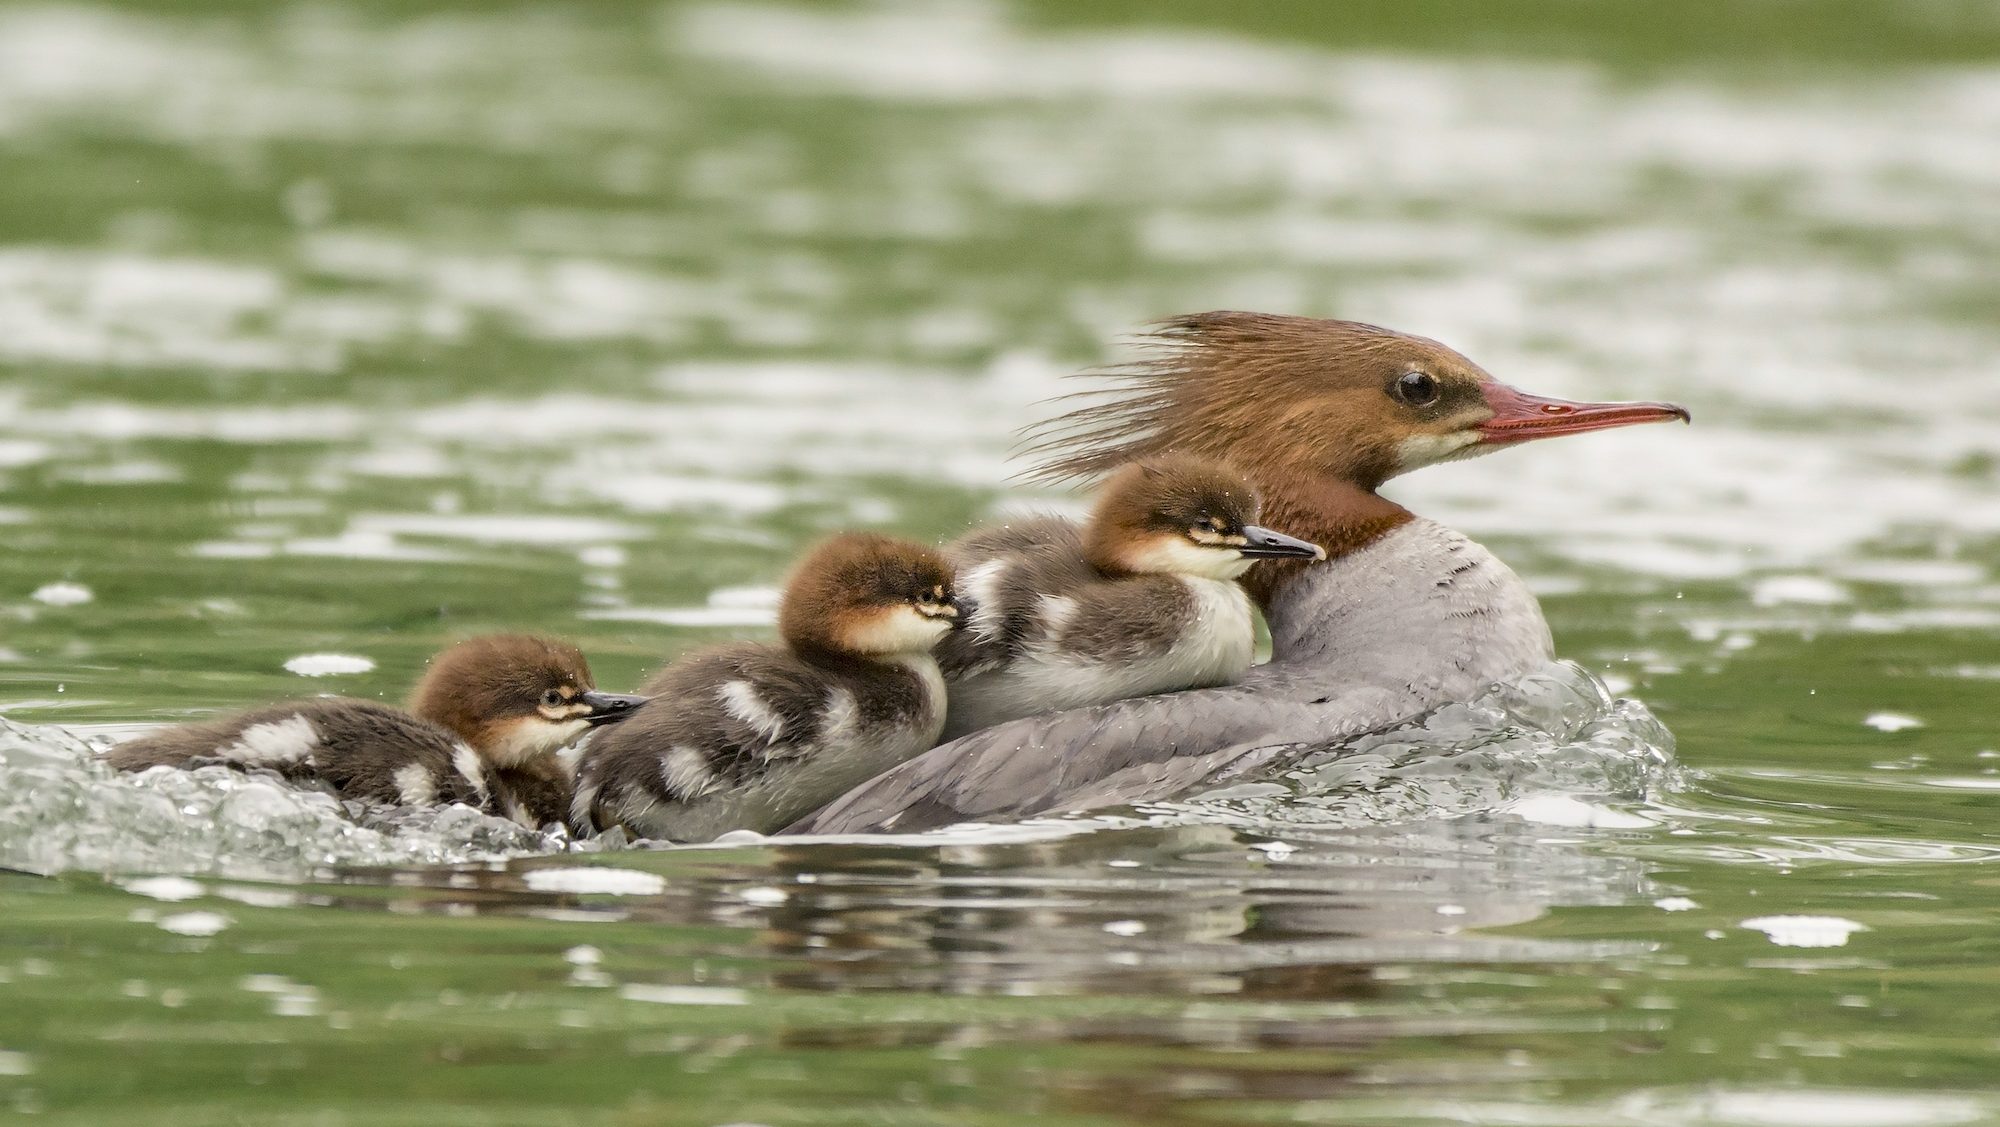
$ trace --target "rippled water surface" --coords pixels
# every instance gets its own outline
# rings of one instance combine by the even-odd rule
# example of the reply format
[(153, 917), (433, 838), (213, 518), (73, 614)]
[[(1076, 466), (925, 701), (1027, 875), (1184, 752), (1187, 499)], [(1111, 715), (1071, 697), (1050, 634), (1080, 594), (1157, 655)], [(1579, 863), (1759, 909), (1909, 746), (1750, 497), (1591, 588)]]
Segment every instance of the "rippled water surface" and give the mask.
[[(1950, 1125), (2000, 1120), (2000, 286), (2000, 18), (1973, 4), (1448, 5), (1433, 23), (1405, 5), (1084, 4), (0, 5), (0, 952), (0, 1106), (58, 1123), (1511, 1124)], [(87, 762), (86, 739), (295, 693), (398, 696), (427, 653), (466, 631), (527, 626), (575, 636), (614, 689), (692, 644), (766, 630), (785, 558), (819, 530), (864, 524), (934, 539), (1011, 506), (1070, 503), (1009, 484), (1011, 432), (1147, 318), (1219, 306), (1359, 317), (1445, 339), (1515, 384), (1558, 395), (1681, 399), (1699, 425), (1587, 436), (1421, 473), (1389, 492), (1493, 545), (1541, 594), (1568, 666), (1269, 779), (1179, 805), (947, 835), (662, 851), (579, 851), (457, 812), (353, 821), (329, 802), (237, 776), (112, 780)]]

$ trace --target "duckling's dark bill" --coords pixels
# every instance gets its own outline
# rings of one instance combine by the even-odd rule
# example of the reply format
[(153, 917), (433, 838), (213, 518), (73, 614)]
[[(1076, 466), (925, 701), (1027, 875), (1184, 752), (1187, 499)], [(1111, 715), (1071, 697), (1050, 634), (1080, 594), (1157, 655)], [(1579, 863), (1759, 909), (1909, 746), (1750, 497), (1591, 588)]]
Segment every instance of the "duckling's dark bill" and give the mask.
[(1254, 525), (1245, 525), (1242, 533), (1249, 542), (1238, 550), (1243, 557), (1255, 559), (1325, 559), (1325, 551), (1316, 544)]
[(575, 699), (591, 707), (592, 713), (583, 718), (592, 726), (600, 726), (617, 722), (631, 715), (634, 710), (650, 698), (638, 695), (607, 693), (587, 690)]

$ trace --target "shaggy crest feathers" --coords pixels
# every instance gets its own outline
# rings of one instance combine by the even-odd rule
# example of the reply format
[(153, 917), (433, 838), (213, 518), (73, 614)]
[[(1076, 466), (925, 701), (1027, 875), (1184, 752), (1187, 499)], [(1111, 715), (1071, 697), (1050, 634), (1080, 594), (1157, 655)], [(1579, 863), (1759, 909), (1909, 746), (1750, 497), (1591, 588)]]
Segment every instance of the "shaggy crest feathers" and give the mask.
[(1395, 472), (1394, 452), (1382, 441), (1390, 431), (1372, 426), (1376, 419), (1355, 418), (1351, 427), (1330, 418), (1326, 393), (1377, 388), (1409, 364), (1484, 380), (1490, 378), (1476, 365), (1441, 343), (1364, 323), (1247, 312), (1217, 311), (1162, 320), (1142, 339), (1153, 346), (1153, 353), (1130, 363), (1082, 374), (1111, 381), (1110, 387), (1064, 397), (1088, 402), (1026, 431), (1023, 450), (1041, 461), (1026, 477), (1047, 483), (1101, 475), (1127, 462), (1162, 453), (1182, 452), (1238, 461), (1254, 450), (1295, 463), (1322, 466), (1370, 490)]
[[(1130, 461), (1173, 452), (1212, 458), (1247, 474), (1263, 501), (1262, 521), (1321, 545), (1333, 559), (1367, 545), (1413, 517), (1375, 492), (1384, 481), (1411, 466), (1401, 444), (1433, 424), (1397, 405), (1386, 392), (1392, 382), (1409, 371), (1426, 371), (1452, 392), (1451, 403), (1477, 415), (1478, 388), (1492, 378), (1466, 358), (1438, 342), (1356, 322), (1220, 310), (1159, 322), (1149, 338), (1154, 351), (1127, 365), (1085, 374), (1112, 381), (1110, 388), (1078, 394), (1086, 403), (1028, 431), (1024, 449), (1041, 463), (1026, 476), (1046, 483), (1100, 475)], [(1255, 570), (1244, 581), (1261, 604), (1308, 564), (1284, 560)]]

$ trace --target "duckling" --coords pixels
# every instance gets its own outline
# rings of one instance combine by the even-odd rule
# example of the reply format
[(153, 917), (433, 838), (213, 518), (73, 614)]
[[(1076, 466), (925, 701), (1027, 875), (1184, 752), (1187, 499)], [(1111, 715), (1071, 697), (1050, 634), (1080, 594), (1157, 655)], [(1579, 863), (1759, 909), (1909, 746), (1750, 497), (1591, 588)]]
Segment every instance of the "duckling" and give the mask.
[(945, 739), (1009, 720), (1150, 694), (1228, 684), (1248, 670), (1253, 654), (1256, 622), (1248, 594), (1236, 581), (1260, 559), (1323, 559), (1326, 553), (1314, 544), (1257, 526), (1258, 494), (1243, 476), (1215, 462), (1168, 454), (1128, 464), (1108, 480), (1086, 525), (1050, 516), (974, 532), (945, 548), (972, 605), (967, 627), (940, 643), (937, 654), (950, 692)]
[(342, 798), (412, 806), (464, 803), (533, 828), (567, 820), (568, 773), (554, 753), (595, 727), (624, 719), (644, 697), (596, 692), (587, 661), (575, 647), (549, 638), (502, 634), (470, 638), (434, 657), (412, 694), (409, 712), (370, 700), (326, 697), (269, 705), (232, 716), (175, 727), (119, 744), (104, 755), (114, 769), (136, 772), (159, 766), (190, 769), (210, 765), (271, 769), (294, 781), (318, 783)]
[(697, 652), (672, 663), (641, 688), (652, 699), (624, 723), (595, 737), (579, 758), (573, 821), (604, 828), (620, 824), (639, 836), (683, 842), (707, 841), (733, 829), (773, 832), (858, 784), (933, 746), (944, 724), (945, 688), (931, 648), (960, 621), (951, 567), (934, 549), (874, 534), (846, 533), (824, 540), (801, 559), (784, 589), (778, 618), (782, 644), (737, 643)]

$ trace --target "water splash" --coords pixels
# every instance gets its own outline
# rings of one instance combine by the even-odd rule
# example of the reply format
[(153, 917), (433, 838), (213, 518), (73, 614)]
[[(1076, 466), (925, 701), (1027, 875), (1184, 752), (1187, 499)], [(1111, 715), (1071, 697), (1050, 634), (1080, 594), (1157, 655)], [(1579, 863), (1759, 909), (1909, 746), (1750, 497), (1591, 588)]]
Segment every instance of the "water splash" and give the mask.
[[(293, 879), (328, 868), (471, 863), (534, 856), (580, 847), (465, 808), (374, 808), (221, 767), (121, 775), (97, 762), (98, 747), (60, 728), (23, 726), (0, 718), (0, 866), (40, 873), (69, 871), (203, 873), (250, 879)], [(1431, 823), (1514, 814), (1538, 822), (1533, 801), (1555, 798), (1605, 819), (1557, 819), (1568, 825), (1631, 826), (1601, 803), (1638, 803), (1676, 783), (1671, 736), (1641, 702), (1612, 698), (1601, 681), (1572, 663), (1558, 663), (1471, 703), (1446, 706), (1395, 730), (1313, 753), (1274, 780), (1243, 783), (1187, 801), (1143, 807), (1141, 823), (1212, 823), (1265, 834)], [(1112, 817), (1037, 822), (1025, 827), (962, 827), (948, 832), (953, 839), (995, 844), (1051, 828), (1054, 836), (1135, 825), (1135, 819)]]
[(1644, 823), (1607, 807), (1640, 804), (1680, 786), (1672, 735), (1641, 701), (1614, 697), (1602, 681), (1573, 662), (1555, 662), (1513, 684), (1497, 687), (1473, 702), (1448, 704), (1399, 727), (1333, 748), (1314, 750), (1276, 779), (1233, 786), (1192, 800), (1149, 809), (1276, 832), (1301, 827), (1343, 828), (1464, 817), (1520, 816), (1532, 821), (1552, 821), (1550, 800), (1562, 800), (1563, 824), (1609, 827)]
[(189, 772), (160, 768), (137, 775), (120, 775), (97, 761), (98, 747), (60, 728), (24, 726), (0, 718), (0, 867), (43, 874), (72, 871), (214, 874), (240, 879), (297, 880), (329, 868), (477, 863), (548, 853), (562, 847), (560, 840), (460, 806), (426, 809), (372, 810), (269, 778), (212, 766)]

